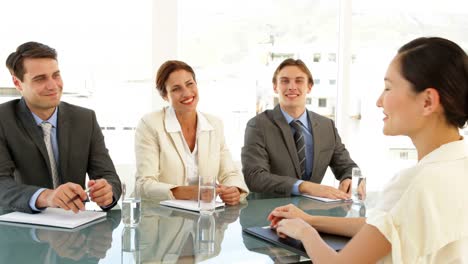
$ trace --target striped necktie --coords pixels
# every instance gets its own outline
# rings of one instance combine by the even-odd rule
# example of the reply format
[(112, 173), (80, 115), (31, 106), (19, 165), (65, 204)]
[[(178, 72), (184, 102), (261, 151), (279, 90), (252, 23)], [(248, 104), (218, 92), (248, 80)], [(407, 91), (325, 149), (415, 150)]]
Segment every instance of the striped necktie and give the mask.
[(57, 168), (52, 146), (51, 139), (51, 134), (52, 124), (48, 122), (44, 122), (40, 124), (40, 125), (42, 129), (45, 143), (48, 155), (51, 168), (52, 176), (52, 178), (54, 189), (58, 187), (60, 185), (59, 180)]
[(301, 178), (305, 180), (305, 164), (306, 160), (305, 151), (305, 141), (301, 126), (302, 126), (300, 121), (299, 120), (295, 120), (290, 123), (290, 125), (295, 129), (294, 138), (297, 152), (301, 171)]

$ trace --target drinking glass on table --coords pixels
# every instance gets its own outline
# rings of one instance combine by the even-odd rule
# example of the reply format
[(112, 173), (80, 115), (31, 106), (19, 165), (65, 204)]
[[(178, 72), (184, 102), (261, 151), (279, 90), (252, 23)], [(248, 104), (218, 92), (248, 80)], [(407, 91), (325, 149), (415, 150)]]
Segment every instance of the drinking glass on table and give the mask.
[(123, 222), (126, 227), (135, 227), (139, 224), (140, 220), (141, 206), (141, 199), (140, 192), (135, 183), (135, 178), (123, 181), (122, 186), (122, 218)]
[(206, 214), (210, 215), (214, 212), (216, 203), (216, 176), (199, 176), (198, 204), (201, 214)]
[(353, 201), (356, 203), (363, 203), (366, 197), (366, 177), (362, 172), (360, 168), (356, 167), (355, 166), (352, 170), (352, 191)]

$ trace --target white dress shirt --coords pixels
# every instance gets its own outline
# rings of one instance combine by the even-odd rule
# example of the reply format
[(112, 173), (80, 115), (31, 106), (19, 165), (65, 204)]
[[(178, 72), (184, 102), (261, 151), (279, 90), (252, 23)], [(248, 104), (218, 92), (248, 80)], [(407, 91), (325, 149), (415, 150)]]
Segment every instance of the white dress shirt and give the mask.
[(193, 151), (191, 151), (184, 137), (180, 124), (177, 119), (174, 108), (170, 107), (169, 106), (165, 121), (167, 132), (172, 133), (177, 133), (183, 143), (184, 143), (185, 157), (184, 156), (186, 167), (185, 166), (186, 174), (187, 185), (198, 185), (198, 146), (198, 138), (201, 131), (209, 131), (214, 129), (208, 122), (204, 116), (197, 112), (197, 124), (196, 139), (195, 146)]

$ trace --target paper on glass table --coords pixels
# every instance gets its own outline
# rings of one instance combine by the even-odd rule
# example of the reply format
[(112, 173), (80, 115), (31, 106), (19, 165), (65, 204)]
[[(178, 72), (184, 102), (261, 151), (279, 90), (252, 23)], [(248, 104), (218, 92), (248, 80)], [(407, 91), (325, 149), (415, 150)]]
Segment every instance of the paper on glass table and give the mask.
[[(179, 200), (175, 199), (177, 200), (165, 200), (160, 202), (161, 205), (171, 207), (187, 210), (192, 211), (199, 212), (200, 210), (199, 211), (198, 201), (192, 200)], [(224, 202), (216, 201), (216, 203), (215, 210), (220, 208), (224, 208), (225, 204)]]
[(333, 203), (348, 202), (352, 202), (352, 199), (334, 199), (321, 197), (309, 195), (307, 194), (301, 194), (301, 196), (302, 196), (319, 201), (327, 203)]
[[(101, 207), (94, 202), (90, 201), (91, 202), (86, 202), (85, 205), (85, 210), (88, 211), (96, 211), (101, 212), (103, 211)], [(117, 207), (116, 205), (114, 208)]]
[(72, 211), (67, 211), (63, 209), (59, 208), (48, 208), (40, 213), (35, 214), (31, 214), (20, 212), (14, 212), (2, 215), (0, 215), (0, 221), (38, 225), (47, 226), (52, 226), (64, 228), (75, 228), (77, 227), (93, 221), (105, 219), (106, 215), (106, 212), (87, 211), (81, 211), (76, 214)]

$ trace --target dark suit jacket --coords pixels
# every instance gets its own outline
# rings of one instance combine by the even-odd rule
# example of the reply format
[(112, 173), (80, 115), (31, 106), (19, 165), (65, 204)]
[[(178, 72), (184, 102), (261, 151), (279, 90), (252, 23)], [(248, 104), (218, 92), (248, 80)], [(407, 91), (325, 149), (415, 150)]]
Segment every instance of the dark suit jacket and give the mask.
[[(249, 188), (253, 192), (268, 193), (282, 196), (291, 195), (293, 184), (300, 178), (300, 171), (299, 162), (292, 132), (278, 105), (272, 110), (267, 110), (253, 118), (247, 124), (245, 133), (244, 146), (242, 150), (242, 163), (245, 180)], [(312, 129), (314, 141), (314, 148), (313, 169), (310, 181), (320, 184), (329, 165), (336, 178), (341, 181), (347, 178), (351, 178), (351, 172), (353, 167), (357, 166), (352, 159), (341, 140), (333, 121), (308, 110), (308, 115)]]
[[(31, 197), (39, 188), (48, 188), (53, 189), (49, 159), (43, 138), (41, 128), (36, 125), (32, 115), (23, 99), (16, 99), (0, 105), (0, 207), (31, 213), (32, 211), (28, 204)], [(58, 170), (61, 184), (68, 182), (74, 182), (85, 188), (85, 179), (87, 172), (90, 179), (106, 179), (112, 186), (114, 198), (114, 205), (121, 195), (121, 184), (112, 161), (105, 146), (104, 138), (96, 119), (94, 111), (66, 103), (61, 101), (58, 112), (57, 135), (59, 154)]]

